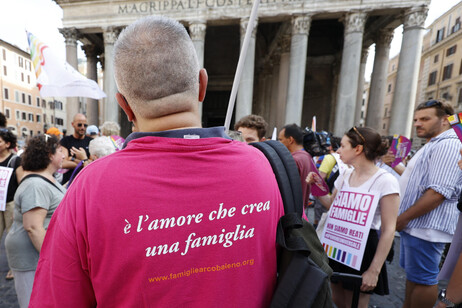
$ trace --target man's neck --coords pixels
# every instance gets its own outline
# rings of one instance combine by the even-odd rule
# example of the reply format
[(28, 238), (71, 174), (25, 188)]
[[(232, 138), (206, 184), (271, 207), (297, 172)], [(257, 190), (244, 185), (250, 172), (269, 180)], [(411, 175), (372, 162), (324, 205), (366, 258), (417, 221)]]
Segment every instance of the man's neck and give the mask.
[(74, 132), (73, 137), (76, 139), (84, 139), (85, 135), (81, 136), (75, 133)]
[(431, 137), (426, 139), (427, 144), (431, 139), (432, 139), (440, 135), (451, 128), (451, 127), (444, 126), (438, 133)]
[(140, 132), (154, 132), (170, 130), (190, 128), (201, 128), (201, 123), (200, 119), (195, 113), (189, 112), (183, 112), (162, 117), (154, 119), (137, 119), (137, 126)]
[(303, 149), (303, 146), (301, 145), (296, 144), (292, 145), (290, 149), (289, 149), (291, 153), (294, 153), (295, 152)]

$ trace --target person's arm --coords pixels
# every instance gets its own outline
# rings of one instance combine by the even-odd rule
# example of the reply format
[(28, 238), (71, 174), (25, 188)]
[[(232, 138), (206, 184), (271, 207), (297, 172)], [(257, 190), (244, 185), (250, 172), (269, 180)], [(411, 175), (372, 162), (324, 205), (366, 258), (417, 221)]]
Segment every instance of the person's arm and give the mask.
[(77, 166), (80, 162), (80, 161), (84, 161), (83, 166), (84, 167), (90, 163), (91, 161), (88, 157), (86, 151), (82, 147), (78, 148), (72, 147), (71, 149), (71, 153), (75, 158), (75, 160), (73, 161), (77, 162)]
[(72, 162), (72, 158), (69, 154), (69, 152), (66, 147), (62, 146), (62, 151), (65, 157), (62, 164), (62, 168), (65, 169), (73, 169), (77, 166), (77, 162), (73, 161)]
[[(330, 207), (332, 203), (335, 198), (337, 191), (337, 189), (334, 189), (333, 193), (331, 195), (327, 194), (323, 196), (318, 196), (317, 198), (326, 209), (330, 209)], [(309, 184), (310, 185), (315, 183), (318, 176), (315, 172), (310, 172), (305, 180), (307, 184)]]
[(381, 216), (381, 230), (380, 237), (375, 255), (368, 269), (362, 274), (363, 282), (361, 287), (361, 291), (369, 291), (375, 288), (377, 284), (379, 274), (393, 243), (395, 228), (399, 205), (399, 194), (391, 194), (381, 198), (380, 202)]
[(23, 214), (23, 224), (24, 228), (27, 232), (30, 239), (32, 243), (38, 252), (40, 252), (44, 239), (46, 232), (43, 225), (47, 214), (47, 210), (39, 207), (37, 207), (28, 211)]
[(21, 181), (23, 176), (24, 176), (24, 170), (22, 166), (20, 166), (16, 169), (15, 173), (17, 181), (17, 183), (21, 183), (19, 182)]
[[(386, 164), (391, 167), (391, 165), (394, 161), (396, 158), (394, 154), (390, 151), (389, 152), (381, 157), (382, 162)], [(399, 164), (392, 168), (401, 176), (405, 169), (405, 166), (401, 164)]]
[(410, 221), (421, 216), (426, 214), (439, 206), (445, 199), (445, 197), (432, 189), (427, 189), (423, 195), (407, 210), (400, 215), (398, 217), (396, 225), (396, 230), (401, 231), (405, 228)]

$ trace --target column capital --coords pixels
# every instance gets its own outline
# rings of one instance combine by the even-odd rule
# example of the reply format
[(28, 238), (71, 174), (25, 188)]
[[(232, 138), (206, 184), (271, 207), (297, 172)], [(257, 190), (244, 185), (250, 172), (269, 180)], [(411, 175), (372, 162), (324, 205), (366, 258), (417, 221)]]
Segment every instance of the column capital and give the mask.
[(384, 46), (389, 47), (392, 41), (394, 34), (394, 29), (388, 28), (383, 29), (379, 30), (375, 39), (376, 44)]
[[(250, 19), (251, 18), (247, 17), (245, 18), (241, 18), (240, 23), (240, 33), (242, 38), (245, 36), (246, 32)], [(256, 18), (253, 29), (252, 30), (252, 37), (255, 38), (258, 24), (258, 18)]]
[(357, 32), (361, 32), (361, 34), (364, 30), (364, 28), (367, 18), (367, 14), (364, 12), (350, 12), (352, 13), (347, 13), (344, 17), (342, 21), (343, 21), (345, 28), (345, 34), (350, 33)]
[(121, 31), (122, 30), (118, 27), (110, 26), (105, 28), (104, 29), (103, 36), (105, 45), (106, 44), (114, 44), (116, 41)]
[(189, 24), (189, 28), (190, 36), (193, 41), (203, 41), (205, 40), (206, 30), (206, 22), (204, 21), (194, 21)]
[(68, 45), (76, 45), (78, 38), (79, 40), (80, 35), (79, 31), (75, 28), (74, 27), (70, 28), (63, 28), (59, 29), (59, 31), (63, 36), (65, 39), (65, 44)]
[(422, 6), (409, 8), (404, 13), (404, 17), (403, 26), (404, 30), (408, 29), (409, 28), (419, 28), (424, 29), (424, 24), (427, 17), (428, 12), (428, 8), (427, 4)]
[(311, 15), (297, 15), (292, 17), (292, 35), (299, 34), (304, 34), (308, 35), (310, 30), (311, 23), (311, 19), (312, 19)]
[(94, 57), (96, 57), (98, 54), (98, 50), (96, 46), (92, 44), (86, 44), (81, 47), (83, 51), (84, 51), (87, 58)]

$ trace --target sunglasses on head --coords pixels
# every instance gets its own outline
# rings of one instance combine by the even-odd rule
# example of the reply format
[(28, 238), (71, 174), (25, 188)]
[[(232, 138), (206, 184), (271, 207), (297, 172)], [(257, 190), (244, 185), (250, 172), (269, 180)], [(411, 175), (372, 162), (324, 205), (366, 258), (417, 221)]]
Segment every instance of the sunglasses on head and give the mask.
[(9, 129), (7, 128), (0, 128), (0, 132), (9, 132)]
[(78, 123), (77, 125), (78, 127), (82, 127), (82, 126), (86, 128), (87, 126), (88, 128), (88, 124)]
[(350, 132), (355, 132), (362, 140), (364, 144), (366, 141), (364, 137), (359, 131), (356, 127), (357, 126), (353, 126), (350, 130)]
[(442, 105), (442, 103), (440, 101), (436, 100), (430, 100), (424, 103), (423, 104), (424, 107), (430, 107), (437, 106), (441, 107)]

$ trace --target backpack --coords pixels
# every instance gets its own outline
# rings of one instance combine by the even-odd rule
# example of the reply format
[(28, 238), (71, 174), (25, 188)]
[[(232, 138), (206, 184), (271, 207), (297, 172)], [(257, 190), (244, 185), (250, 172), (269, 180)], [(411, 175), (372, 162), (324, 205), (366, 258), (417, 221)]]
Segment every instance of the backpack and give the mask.
[(301, 183), (298, 170), (292, 156), (285, 146), (273, 140), (262, 142), (250, 144), (262, 151), (270, 163), (277, 180), (284, 206), (285, 215), (280, 218), (277, 228), (276, 242), (282, 247), (278, 260), (278, 281), (270, 307), (333, 307), (332, 297), (330, 285), (330, 278), (332, 271), (328, 264), (328, 258), (318, 238), (313, 226), (302, 218), (303, 207)]

